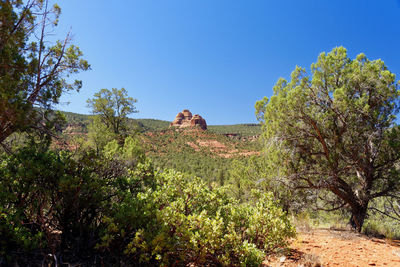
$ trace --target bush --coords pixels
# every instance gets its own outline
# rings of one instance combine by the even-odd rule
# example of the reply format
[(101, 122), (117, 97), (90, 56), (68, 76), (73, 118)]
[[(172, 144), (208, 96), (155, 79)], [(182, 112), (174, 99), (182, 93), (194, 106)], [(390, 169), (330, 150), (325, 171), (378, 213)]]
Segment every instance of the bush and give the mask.
[(0, 264), (38, 265), (42, 263), (51, 264), (50, 258), (62, 264), (66, 262), (90, 265), (148, 265), (234, 265), (259, 266), (265, 255), (287, 245), (287, 240), (296, 234), (287, 216), (272, 199), (272, 195), (255, 192), (248, 203), (241, 204), (229, 195), (224, 187), (210, 188), (199, 178), (191, 178), (172, 170), (161, 173), (155, 173), (150, 162), (146, 160), (134, 140), (127, 140), (122, 149), (116, 144), (109, 144), (107, 157), (102, 157), (96, 152), (86, 152), (77, 157), (65, 151), (57, 152), (32, 146), (22, 149), (18, 153), (2, 157), (0, 173)]
[(391, 239), (400, 239), (399, 211), (398, 200), (389, 198), (378, 198), (372, 202), (370, 206), (370, 210), (367, 218), (363, 226), (363, 233), (380, 238), (385, 237)]
[(22, 149), (16, 153), (2, 158), (0, 172), (0, 240), (0, 262), (15, 260), (21, 255), (28, 261), (18, 263), (24, 265), (28, 262), (41, 262), (45, 254), (62, 255), (64, 260), (75, 262), (92, 260), (96, 254), (95, 245), (99, 242), (101, 233), (106, 230), (107, 224), (103, 222), (105, 217), (114, 215), (113, 207), (127, 198), (131, 199), (144, 188), (151, 187), (153, 171), (149, 165), (144, 176), (137, 166), (131, 169), (125, 167), (121, 162), (100, 157), (95, 153), (90, 151), (75, 158), (71, 153), (64, 151), (58, 152), (40, 148), (33, 145)]
[[(259, 199), (256, 203), (240, 204), (234, 199), (229, 196), (224, 188), (209, 189), (199, 178), (189, 178), (180, 173), (172, 171), (157, 174), (157, 188), (153, 191), (139, 193), (136, 201), (145, 201), (140, 205), (146, 209), (141, 211), (147, 218), (143, 228), (137, 230), (124, 250), (125, 254), (134, 258), (143, 263), (149, 263), (163, 265), (170, 265), (178, 263), (182, 265), (190, 264), (201, 265), (235, 265), (258, 266), (264, 258), (266, 253), (270, 253), (287, 245), (288, 238), (294, 236), (295, 232), (286, 215), (274, 202), (271, 194), (255, 194), (254, 197)], [(127, 236), (125, 228), (133, 222), (125, 217), (117, 217), (109, 223), (109, 230), (103, 238), (102, 247), (110, 247), (108, 241), (117, 237)]]

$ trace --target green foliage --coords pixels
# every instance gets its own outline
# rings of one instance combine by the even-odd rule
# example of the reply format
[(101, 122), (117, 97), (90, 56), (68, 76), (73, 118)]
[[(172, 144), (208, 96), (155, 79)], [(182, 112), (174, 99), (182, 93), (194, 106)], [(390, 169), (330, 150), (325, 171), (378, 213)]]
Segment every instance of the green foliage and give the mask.
[(398, 221), (386, 218), (385, 217), (382, 221), (382, 217), (378, 217), (372, 216), (370, 218), (366, 219), (366, 221), (363, 228), (363, 233), (367, 235), (376, 237), (380, 238), (384, 237), (389, 239), (398, 240), (400, 237), (400, 229)]
[(238, 136), (239, 137), (244, 137), (257, 136), (261, 134), (261, 125), (259, 124), (237, 124), (235, 125), (210, 125), (207, 127), (210, 132), (221, 134), (233, 134)]
[(123, 88), (119, 90), (113, 87), (112, 90), (102, 89), (98, 92), (94, 94), (94, 99), (87, 99), (88, 107), (92, 109), (92, 113), (98, 117), (99, 121), (105, 125), (105, 127), (117, 135), (126, 134), (128, 131), (127, 115), (138, 112), (134, 104), (138, 101), (137, 100), (127, 95), (127, 91)]
[[(80, 114), (69, 112), (61, 111), (61, 112), (65, 117), (66, 125), (70, 127), (73, 127), (72, 131), (76, 133), (87, 133), (89, 124), (91, 123), (93, 119), (92, 116)], [(62, 130), (66, 130), (64, 127)]]
[(235, 159), (230, 166), (228, 175), (229, 179), (227, 183), (230, 189), (230, 193), (242, 201), (245, 202), (250, 200), (252, 190), (256, 189), (265, 192), (270, 192), (274, 195), (274, 199), (278, 201), (285, 211), (300, 212), (303, 208), (304, 199), (304, 194), (295, 194), (284, 185), (280, 180), (273, 176), (271, 176), (272, 171), (268, 168), (270, 167), (266, 161), (264, 156), (262, 153), (261, 155), (253, 156), (246, 158)]
[(43, 117), (50, 121), (52, 115), (50, 111), (53, 104), (57, 104), (62, 93), (66, 91), (77, 90), (82, 86), (81, 80), (70, 81), (69, 76), (88, 69), (91, 67), (82, 57), (82, 53), (77, 46), (71, 45), (69, 35), (62, 41), (51, 42), (46, 38), (49, 32), (53, 31), (56, 26), (61, 11), (58, 6), (49, 7), (47, 1), (28, 0), (30, 1), (2, 1), (0, 7), (0, 16), (1, 20), (0, 31), (0, 85), (0, 131), (0, 144), (14, 132), (31, 130), (49, 130), (44, 127)]
[[(230, 194), (230, 187), (217, 187), (228, 181), (228, 168), (236, 152), (253, 150), (256, 145), (207, 132), (188, 134), (166, 131), (155, 133), (156, 139), (148, 139), (138, 136), (130, 136), (135, 125), (141, 126), (142, 131), (167, 129), (169, 122), (155, 120), (131, 120), (126, 117), (136, 111), (136, 99), (128, 97), (126, 89), (101, 89), (88, 103), (94, 114), (90, 123), (87, 116), (65, 112), (72, 133), (77, 125), (81, 135), (75, 140), (78, 145), (65, 144), (71, 151), (59, 150), (62, 145), (60, 140), (52, 144), (52, 133), (63, 128), (64, 115), (52, 112), (52, 105), (57, 104), (63, 92), (82, 88), (81, 80), (70, 81), (70, 75), (90, 68), (78, 47), (71, 45), (69, 35), (62, 41), (49, 42), (45, 37), (57, 25), (61, 9), (56, 5), (50, 8), (47, 0), (1, 1), (0, 10), (0, 115), (0, 142), (3, 146), (6, 138), (16, 134), (18, 139), (11, 140), (13, 148), (0, 156), (0, 265), (52, 265), (79, 264), (87, 266), (99, 265), (188, 265), (259, 266), (266, 254), (287, 246), (288, 239), (296, 234), (286, 214), (273, 199), (273, 195), (255, 192), (246, 195), (246, 203), (241, 203)], [(255, 136), (259, 128), (256, 124), (231, 126), (212, 127), (216, 132), (236, 133), (240, 136)], [(160, 168), (156, 173), (140, 144), (143, 140), (151, 148), (148, 153)], [(190, 176), (166, 168), (171, 166), (189, 172)], [(220, 150), (208, 145), (210, 141), (221, 145)], [(200, 138), (212, 138), (204, 143)], [(199, 150), (198, 154), (193, 154), (193, 149)], [(32, 131), (38, 134), (28, 136)]]
[[(227, 180), (231, 163), (235, 159), (246, 158), (239, 153), (250, 151), (254, 153), (260, 147), (257, 141), (252, 142), (248, 141), (229, 138), (225, 136), (207, 131), (179, 132), (171, 130), (168, 131), (147, 133), (142, 136), (144, 148), (147, 152), (148, 157), (152, 160), (155, 166), (161, 169), (173, 169), (203, 178), (208, 184), (217, 183), (221, 185), (221, 174), (223, 174), (223, 180)], [(215, 143), (221, 147), (214, 147)]]
[[(143, 263), (148, 262), (155, 262), (159, 265), (170, 265), (177, 262), (183, 265), (192, 263), (196, 265), (259, 266), (263, 259), (265, 254), (286, 246), (288, 238), (294, 236), (294, 229), (290, 224), (286, 214), (280, 209), (272, 199), (272, 194), (256, 195), (256, 204), (240, 204), (234, 199), (229, 197), (224, 188), (209, 189), (199, 178), (188, 178), (181, 174), (174, 171), (167, 171), (157, 175), (157, 186), (155, 190), (139, 193), (136, 200), (129, 201), (142, 201), (140, 210), (147, 219), (142, 228), (130, 235), (125, 231), (132, 223), (125, 215), (109, 221), (109, 226), (100, 247), (110, 247), (111, 242), (115, 242), (116, 238), (125, 236), (133, 236), (123, 252)], [(139, 221), (135, 217), (135, 222)]]
[(87, 128), (88, 130), (87, 139), (87, 143), (86, 145), (93, 148), (99, 153), (103, 150), (107, 143), (108, 143), (117, 138), (117, 135), (101, 121), (100, 117), (94, 116), (91, 121)]
[(134, 121), (137, 123), (144, 132), (149, 131), (156, 131), (167, 130), (170, 124), (170, 122), (161, 120), (153, 119), (135, 119)]
[(121, 147), (118, 143), (117, 140), (113, 140), (108, 143), (104, 148), (103, 153), (106, 158), (112, 159), (120, 161), (124, 161), (126, 166), (135, 166), (139, 163), (145, 163), (146, 159), (145, 154), (140, 145), (138, 139), (134, 139), (133, 137), (129, 136), (124, 140), (124, 143)]
[[(242, 158), (240, 153), (252, 152), (259, 151), (261, 146), (258, 139), (245, 139), (246, 133), (230, 138), (219, 133), (215, 134), (213, 130), (201, 132), (179, 132), (168, 130), (169, 122), (151, 119), (127, 119), (128, 123), (132, 125), (130, 128), (134, 128), (137, 124), (139, 132), (145, 132), (140, 137), (143, 146), (146, 151), (148, 156), (153, 162), (156, 167), (163, 169), (170, 168), (200, 177), (206, 180), (209, 185), (216, 183), (222, 185), (225, 181), (229, 179), (229, 169), (233, 159)], [(107, 143), (117, 138), (101, 121), (100, 117), (64, 112), (68, 125), (72, 126), (64, 134), (65, 138), (71, 142), (76, 134), (84, 139), (85, 137), (84, 133), (88, 132), (87, 138), (88, 143), (83, 142), (82, 146), (88, 146), (93, 148), (100, 153), (104, 148)], [(203, 147), (198, 145), (198, 142), (216, 141), (226, 146), (226, 149), (215, 149), (212, 145)], [(241, 129), (235, 125), (221, 132), (229, 132)], [(243, 128), (244, 133), (248, 127), (261, 127), (253, 125), (236, 125)], [(193, 143), (200, 148), (196, 150), (187, 143)], [(223, 129), (223, 125), (215, 127)]]
[[(130, 199), (139, 191), (151, 186), (153, 176), (151, 166), (145, 162), (135, 165), (130, 161), (128, 167), (113, 159), (99, 158), (96, 153), (88, 152), (81, 155), (75, 159), (72, 154), (64, 151), (59, 152), (49, 151), (32, 144), (16, 153), (2, 158), (0, 172), (1, 178), (0, 183), (0, 230), (1, 236), (7, 237), (0, 242), (0, 256), (14, 257), (20, 254), (25, 256), (22, 260), (29, 260), (29, 252), (34, 261), (44, 253), (54, 253), (54, 249), (63, 254), (64, 261), (69, 259), (73, 261), (87, 257), (91, 260), (95, 253), (94, 248), (106, 226), (101, 220), (106, 217), (114, 214), (113, 205), (123, 202), (126, 197)], [(123, 154), (132, 160), (134, 149), (134, 142), (127, 140)], [(140, 171), (147, 167), (145, 176)]]
[(34, 262), (43, 262), (42, 255), (54, 255), (65, 261), (93, 265), (98, 255), (104, 258), (103, 264), (134, 265), (138, 262), (150, 265), (190, 264), (239, 265), (258, 266), (266, 254), (286, 246), (288, 239), (295, 233), (286, 215), (273, 200), (272, 194), (255, 193), (247, 203), (241, 204), (229, 195), (227, 189), (222, 187), (210, 188), (199, 178), (191, 178), (175, 171), (154, 172), (151, 164), (146, 158), (137, 139), (128, 136), (122, 145), (115, 140), (109, 142), (100, 154), (89, 150), (74, 154), (64, 151), (50, 151), (45, 147), (33, 143), (10, 155), (4, 155), (1, 161), (0, 176), (0, 234), (5, 238), (0, 241), (0, 259), (7, 264), (15, 261), (23, 265)]
[(346, 204), (352, 212), (352, 222), (360, 232), (370, 200), (391, 193), (397, 193), (399, 188), (398, 169), (395, 164), (400, 154), (399, 130), (395, 127), (395, 116), (398, 111), (399, 90), (394, 76), (381, 60), (369, 61), (364, 54), (360, 54), (354, 60), (348, 59), (346, 48), (338, 47), (327, 53), (321, 53), (316, 63), (311, 65), (311, 75), (307, 74), (304, 68), (296, 67), (289, 82), (281, 78), (274, 88), (274, 94), (270, 99), (266, 98), (256, 103), (257, 117), (262, 122), (263, 136), (266, 142), (267, 160), (276, 176), (290, 184), (292, 188), (316, 190), (319, 198), (325, 198), (325, 205), (333, 209), (342, 207)]
[(257, 157), (252, 157), (249, 159), (237, 159), (233, 161), (229, 170), (229, 179), (228, 183), (230, 186), (231, 190), (230, 192), (238, 199), (242, 201), (247, 201), (251, 195), (251, 190), (257, 188), (260, 183), (264, 181), (264, 169), (258, 168), (258, 163), (262, 163), (259, 160), (258, 162)]
[(371, 210), (363, 228), (363, 232), (368, 235), (379, 237), (385, 237), (391, 239), (400, 239), (400, 225), (399, 200), (395, 198), (386, 197), (388, 198), (378, 198), (373, 201), (370, 206)]

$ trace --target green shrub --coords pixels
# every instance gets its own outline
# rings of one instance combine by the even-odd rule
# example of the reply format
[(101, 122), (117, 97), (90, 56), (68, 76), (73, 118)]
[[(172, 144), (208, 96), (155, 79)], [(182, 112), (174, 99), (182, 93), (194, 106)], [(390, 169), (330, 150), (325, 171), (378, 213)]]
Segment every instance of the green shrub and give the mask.
[(286, 215), (273, 200), (272, 194), (262, 194), (256, 191), (248, 202), (241, 204), (229, 195), (225, 187), (210, 188), (199, 178), (189, 177), (176, 171), (154, 172), (152, 165), (145, 157), (134, 139), (127, 139), (123, 147), (111, 142), (107, 147), (106, 156), (90, 151), (75, 155), (65, 151), (57, 152), (33, 146), (23, 148), (14, 154), (2, 157), (0, 164), (0, 261), (7, 264), (32, 265), (51, 264), (48, 258), (56, 258), (61, 265), (65, 261), (87, 265), (103, 264), (108, 265), (186, 265), (191, 263), (197, 265), (258, 266), (266, 254), (286, 246), (288, 238), (294, 236), (295, 232)]
[[(175, 263), (202, 265), (233, 265), (258, 266), (264, 258), (266, 253), (270, 253), (279, 248), (286, 246), (288, 238), (294, 236), (295, 232), (286, 215), (274, 202), (271, 194), (256, 194), (254, 198), (258, 198), (257, 203), (240, 204), (234, 199), (229, 196), (224, 188), (210, 188), (198, 178), (189, 178), (180, 173), (173, 171), (167, 171), (156, 175), (157, 186), (154, 191), (149, 190), (138, 194), (136, 201), (143, 201), (141, 205), (143, 216), (149, 216), (142, 228), (131, 234), (127, 234), (125, 228), (138, 220), (131, 221), (124, 216), (116, 216), (109, 224), (109, 231), (104, 235), (101, 247), (110, 247), (109, 240), (124, 239), (128, 236), (132, 237), (124, 250), (125, 254), (134, 258), (143, 263), (150, 263), (162, 265), (171, 265)], [(121, 246), (116, 250), (121, 252)]]
[[(400, 231), (398, 207), (398, 200), (389, 198), (379, 198), (372, 202), (370, 206), (370, 210), (367, 218), (363, 226), (363, 233), (373, 236), (378, 237), (385, 237), (391, 239), (400, 239)], [(382, 214), (383, 211), (386, 215)], [(376, 211), (380, 210), (381, 212)]]
[[(125, 198), (134, 199), (137, 192), (150, 188), (153, 181), (153, 171), (149, 163), (144, 162), (127, 168), (124, 162), (99, 157), (97, 153), (91, 152), (84, 153), (77, 158), (71, 153), (64, 151), (59, 152), (47, 150), (32, 146), (21, 149), (17, 153), (2, 157), (0, 172), (0, 240), (0, 263), (3, 256), (7, 255), (9, 261), (21, 254), (26, 258), (34, 258), (34, 262), (43, 260), (43, 255), (57, 253), (63, 255), (64, 260), (80, 261), (83, 257), (90, 261), (95, 255), (95, 246), (108, 225), (104, 222), (105, 218), (114, 215), (114, 206), (124, 202)], [(26, 261), (19, 264), (25, 265)]]

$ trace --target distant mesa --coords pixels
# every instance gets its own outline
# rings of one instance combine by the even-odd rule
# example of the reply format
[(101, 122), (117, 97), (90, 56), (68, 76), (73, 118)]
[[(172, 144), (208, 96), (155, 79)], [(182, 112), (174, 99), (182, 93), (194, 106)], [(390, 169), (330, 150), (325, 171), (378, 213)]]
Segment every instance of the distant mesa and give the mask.
[(200, 115), (196, 114), (197, 115), (192, 116), (192, 113), (188, 110), (186, 109), (181, 112), (179, 112), (172, 123), (170, 125), (170, 129), (171, 127), (180, 128), (188, 128), (186, 127), (195, 128), (199, 128), (203, 130), (207, 130), (207, 125), (205, 119), (203, 119)]

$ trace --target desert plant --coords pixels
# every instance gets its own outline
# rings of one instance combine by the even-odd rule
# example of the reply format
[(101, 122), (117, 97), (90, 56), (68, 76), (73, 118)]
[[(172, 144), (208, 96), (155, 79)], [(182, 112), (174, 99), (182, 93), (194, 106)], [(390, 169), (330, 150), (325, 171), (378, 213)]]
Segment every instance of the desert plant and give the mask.
[(119, 245), (130, 235), (131, 239), (123, 253), (145, 263), (168, 265), (178, 262), (183, 265), (192, 263), (198, 265), (238, 265), (259, 266), (265, 255), (287, 245), (288, 238), (294, 236), (295, 232), (288, 219), (286, 213), (281, 210), (272, 199), (272, 194), (255, 193), (256, 204), (239, 204), (237, 200), (230, 197), (224, 188), (210, 188), (198, 178), (191, 178), (175, 171), (167, 171), (156, 175), (157, 186), (155, 190), (138, 193), (136, 201), (142, 201), (141, 212), (147, 216), (146, 223), (134, 233), (127, 233), (125, 228), (134, 222), (124, 217), (117, 217), (109, 221), (109, 227), (99, 247), (108, 248), (111, 240), (120, 239)]

